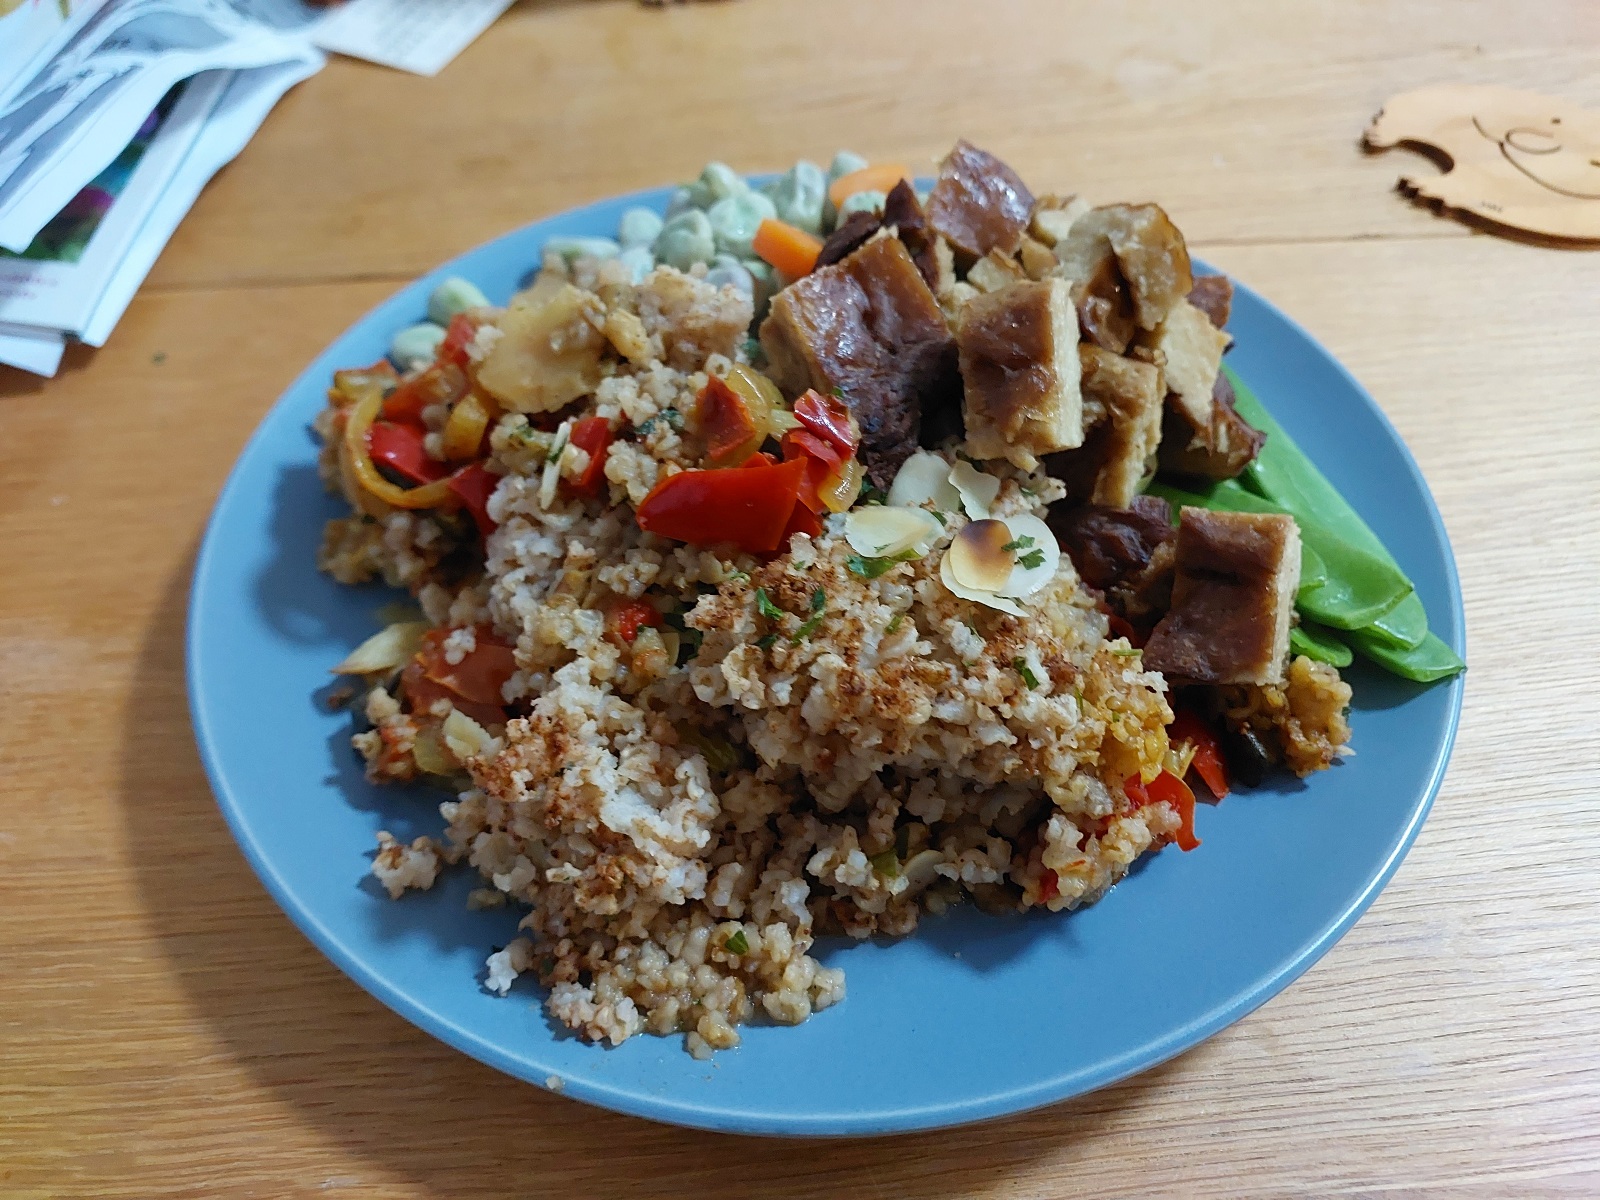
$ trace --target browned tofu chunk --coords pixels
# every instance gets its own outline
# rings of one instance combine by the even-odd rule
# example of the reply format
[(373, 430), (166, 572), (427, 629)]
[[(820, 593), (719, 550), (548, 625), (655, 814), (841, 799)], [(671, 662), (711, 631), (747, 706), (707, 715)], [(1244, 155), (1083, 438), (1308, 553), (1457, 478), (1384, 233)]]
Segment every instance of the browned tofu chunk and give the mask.
[(1203, 311), (1216, 328), (1223, 329), (1229, 320), (1234, 289), (1230, 279), (1226, 275), (1195, 276), (1193, 287), (1187, 298), (1191, 304)]
[(1137, 495), (1150, 460), (1156, 454), (1161, 431), (1163, 392), (1161, 371), (1153, 365), (1114, 354), (1098, 346), (1079, 346), (1084, 409), (1091, 426), (1080, 448), (1046, 458), (1046, 470), (1065, 483), (1069, 499), (1115, 508), (1126, 508)]
[(1293, 517), (1277, 514), (1213, 512), (1185, 506), (1180, 515), (1171, 607), (1155, 628), (1144, 650), (1144, 665), (1177, 681), (1213, 684), (1275, 684), (1283, 682), (1289, 644), (1290, 621), (1300, 573), (1300, 536)]
[(875, 485), (887, 489), (900, 465), (916, 449), (922, 414), (959, 408), (960, 381), (956, 366), (955, 343), (936, 300), (901, 241), (881, 234), (836, 264), (819, 269), (776, 294), (759, 334), (774, 381), (791, 397), (812, 387), (825, 394), (837, 392), (854, 414), (862, 430), (860, 457)]
[(1102, 242), (1110, 247), (1128, 289), (1139, 328), (1154, 330), (1193, 288), (1192, 269), (1183, 236), (1158, 205), (1111, 205), (1093, 209), (1072, 221), (1066, 238), (1055, 246), (1064, 276), (1084, 281), (1103, 258)]
[(962, 140), (942, 162), (939, 175), (929, 197), (926, 216), (933, 231), (945, 238), (956, 252), (957, 265), (964, 268), (995, 249), (1008, 256), (1016, 252), (1033, 210), (1035, 199), (1017, 175), (1000, 159)]
[(1186, 301), (1181, 301), (1157, 328), (1141, 340), (1141, 344), (1158, 353), (1162, 361), (1167, 385), (1176, 407), (1181, 409), (1195, 429), (1206, 429), (1211, 422), (1213, 405), (1212, 396), (1224, 352), (1230, 341), (1229, 337), (1210, 322), (1204, 312)]
[(1237, 477), (1254, 459), (1268, 436), (1247, 423), (1236, 411), (1234, 391), (1226, 375), (1219, 371), (1213, 389), (1210, 421), (1204, 428), (1196, 429), (1185, 412), (1175, 405), (1169, 407), (1164, 417), (1159, 453), (1160, 468), (1171, 474), (1212, 481)]
[(981, 292), (995, 292), (1028, 277), (1021, 265), (1015, 258), (993, 251), (973, 264), (967, 275), (967, 282)]
[(1084, 435), (1076, 318), (1064, 280), (1040, 282), (1021, 280), (994, 292), (973, 297), (961, 310), (957, 334), (960, 371), (965, 387), (964, 413), (968, 451), (979, 459), (1006, 459), (1024, 469), (1033, 469), (1042, 455), (1081, 445)]

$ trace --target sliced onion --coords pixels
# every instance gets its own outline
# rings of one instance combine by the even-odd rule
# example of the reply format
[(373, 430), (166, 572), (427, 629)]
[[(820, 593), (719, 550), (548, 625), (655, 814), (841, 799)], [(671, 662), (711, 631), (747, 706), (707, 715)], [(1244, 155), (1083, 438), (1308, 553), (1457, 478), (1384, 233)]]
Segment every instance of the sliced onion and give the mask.
[(850, 511), (846, 519), (845, 536), (848, 544), (859, 554), (869, 557), (890, 557), (915, 548), (925, 555), (927, 545), (936, 539), (942, 528), (937, 520), (923, 508), (870, 505)]
[[(1008, 579), (997, 591), (1002, 595), (1018, 599), (1031, 595), (1046, 586), (1053, 578), (1059, 565), (1061, 552), (1054, 535), (1043, 520), (1029, 513), (1005, 518), (1004, 523), (1010, 532), (1010, 543), (1032, 541), (1014, 550), (1015, 562)], [(1037, 566), (1029, 567), (1023, 563), (1036, 552), (1042, 557)]]
[(967, 515), (974, 520), (986, 519), (990, 517), (994, 501), (997, 497), (1001, 486), (998, 478), (979, 471), (964, 460), (958, 460), (949, 473), (949, 481), (957, 491)]
[(886, 501), (888, 506), (917, 507), (930, 502), (937, 511), (955, 511), (960, 503), (960, 496), (950, 481), (950, 463), (942, 456), (926, 451), (917, 451), (904, 462), (891, 485)]
[(423, 634), (430, 628), (426, 621), (393, 623), (367, 639), (332, 670), (335, 674), (366, 675), (390, 671), (403, 666), (413, 658), (421, 647)]
[(950, 554), (946, 553), (942, 558), (940, 568), (942, 581), (947, 589), (960, 598), (975, 602), (1020, 617), (1025, 615), (1020, 606), (1013, 600), (1002, 597), (992, 592), (985, 592), (968, 588), (955, 579), (951, 570)]
[(471, 758), (491, 753), (497, 748), (495, 739), (477, 722), (456, 709), (452, 709), (442, 723), (441, 733), (447, 748), (459, 761), (464, 762)]

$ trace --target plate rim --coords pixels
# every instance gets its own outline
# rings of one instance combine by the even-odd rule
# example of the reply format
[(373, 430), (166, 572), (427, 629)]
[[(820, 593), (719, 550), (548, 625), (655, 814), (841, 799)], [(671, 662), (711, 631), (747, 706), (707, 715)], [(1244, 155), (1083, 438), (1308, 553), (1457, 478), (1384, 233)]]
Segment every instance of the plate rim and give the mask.
[[(1414, 843), (1441, 788), (1458, 736), (1465, 682), (1464, 673), (1432, 685), (1449, 691), (1444, 729), (1408, 821), (1387, 857), (1358, 893), (1296, 951), (1253, 985), (1198, 1017), (1112, 1059), (1025, 1086), (978, 1097), (854, 1114), (839, 1112), (806, 1116), (746, 1113), (723, 1105), (660, 1096), (601, 1080), (564, 1078), (560, 1094), (614, 1111), (668, 1124), (725, 1133), (788, 1137), (850, 1137), (922, 1132), (1018, 1115), (1111, 1086), (1178, 1056), (1263, 1006), (1315, 965), (1366, 911), (1393, 876)], [(377, 975), (310, 906), (303, 905), (253, 835), (226, 776), (203, 699), (205, 659), (200, 643), (208, 581), (215, 571), (222, 530), (218, 516), (243, 487), (242, 466), (267, 438), (274, 417), (293, 396), (325, 373), (332, 349), (407, 295), (422, 294), (432, 281), (469, 257), (557, 220), (580, 219), (594, 208), (629, 203), (658, 204), (672, 189), (660, 187), (600, 198), (526, 223), (470, 248), (394, 291), (332, 338), (267, 409), (238, 453), (208, 517), (189, 588), (184, 639), (187, 701), (197, 746), (211, 791), (242, 854), (279, 908), (328, 960), (365, 991), (414, 1026), (488, 1066), (539, 1088), (526, 1062)], [(1465, 659), (1466, 621), (1457, 561), (1438, 503), (1410, 449), (1386, 413), (1348, 368), (1291, 316), (1230, 273), (1235, 288), (1301, 339), (1379, 421), (1422, 499), (1428, 531), (1442, 552), (1451, 638), (1443, 639)]]

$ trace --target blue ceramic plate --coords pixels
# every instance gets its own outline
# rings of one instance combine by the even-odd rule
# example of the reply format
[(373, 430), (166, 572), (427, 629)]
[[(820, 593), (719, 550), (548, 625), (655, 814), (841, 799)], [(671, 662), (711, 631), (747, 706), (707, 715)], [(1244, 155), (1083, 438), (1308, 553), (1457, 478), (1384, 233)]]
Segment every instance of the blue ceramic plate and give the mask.
[[(378, 828), (405, 839), (439, 830), (435, 793), (369, 787), (348, 744), (351, 719), (320, 704), (331, 666), (375, 629), (388, 592), (338, 586), (313, 566), (322, 524), (342, 508), (318, 483), (310, 425), (334, 369), (380, 359), (393, 330), (420, 318), (431, 288), (448, 274), (471, 277), (497, 302), (513, 293), (551, 235), (609, 235), (630, 203), (666, 204), (664, 190), (597, 203), (503, 236), (407, 287), (343, 334), (283, 396), (245, 449), (217, 504), (195, 571), (188, 636), (188, 674), (195, 733), (219, 803), (251, 865), (296, 925), (357, 983), (418, 1026), (493, 1067), (540, 1085), (556, 1077), (569, 1097), (658, 1120), (725, 1131), (791, 1135), (859, 1135), (932, 1128), (1014, 1113), (1102, 1087), (1172, 1057), (1255, 1009), (1311, 966), (1371, 903), (1413, 841), (1441, 781), (1457, 725), (1461, 679), (1422, 688), (1359, 666), (1351, 671), (1355, 757), (1303, 785), (1285, 780), (1199, 811), (1199, 851), (1162, 850), (1095, 906), (1072, 914), (998, 918), (967, 910), (924, 922), (916, 936), (889, 944), (825, 944), (824, 961), (847, 969), (848, 999), (797, 1028), (745, 1026), (741, 1047), (697, 1063), (676, 1038), (636, 1037), (615, 1050), (588, 1045), (551, 1026), (529, 984), (500, 999), (481, 988), (485, 954), (513, 938), (516, 913), (467, 911), (470, 872), (444, 876), (434, 890), (390, 903), (367, 874)], [(1462, 600), (1445, 529), (1415, 462), (1374, 402), (1323, 348), (1260, 297), (1241, 287), (1233, 309), (1234, 367), (1370, 523), (1413, 579), (1437, 634), (1463, 651)]]

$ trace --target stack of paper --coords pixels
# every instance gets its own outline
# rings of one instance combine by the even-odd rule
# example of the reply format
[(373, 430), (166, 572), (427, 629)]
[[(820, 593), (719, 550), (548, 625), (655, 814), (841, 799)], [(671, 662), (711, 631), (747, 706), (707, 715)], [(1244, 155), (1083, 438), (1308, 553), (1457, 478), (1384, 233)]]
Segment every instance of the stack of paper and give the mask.
[(293, 0), (0, 0), (0, 362), (53, 375), (68, 339), (101, 346), (205, 182), (241, 150), (283, 93), (322, 67), (324, 47), (425, 74), (436, 73), (510, 4), (510, 0), (353, 0), (332, 10)]

